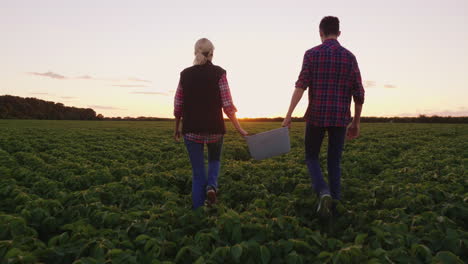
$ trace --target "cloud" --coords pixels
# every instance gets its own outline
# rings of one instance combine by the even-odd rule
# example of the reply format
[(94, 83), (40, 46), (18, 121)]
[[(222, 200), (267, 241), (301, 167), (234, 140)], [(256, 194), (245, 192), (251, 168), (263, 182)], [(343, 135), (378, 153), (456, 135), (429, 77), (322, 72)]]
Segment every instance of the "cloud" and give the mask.
[(115, 84), (111, 86), (119, 87), (134, 88), (142, 88), (147, 87), (149, 86), (143, 85), (127, 85), (121, 84), (123, 85)]
[[(376, 88), (377, 86), (377, 85), (376, 81), (369, 80), (365, 80), (364, 82), (363, 80), (363, 86), (366, 88)], [(393, 89), (393, 88), (397, 88), (397, 86), (392, 84), (386, 84), (382, 87), (384, 88)]]
[(41, 73), (37, 72), (29, 72), (28, 74), (39, 76), (51, 78), (56, 79), (66, 79), (68, 78), (64, 76), (53, 72), (48, 71), (50, 72)]
[(68, 99), (66, 100), (71, 99), (77, 99), (77, 97), (67, 96), (63, 96), (59, 98), (64, 99)]
[(29, 94), (40, 95), (49, 95), (49, 93), (43, 92), (33, 92)]
[[(146, 83), (152, 83), (152, 81), (138, 78), (134, 77), (130, 77), (126, 79), (112, 78), (105, 79), (101, 78), (97, 78), (87, 74), (78, 76), (76, 77), (68, 77), (54, 72), (48, 71), (50, 72), (39, 73), (41, 72), (27, 72), (27, 74), (45, 77), (62, 80), (67, 79), (91, 80), (104, 81), (120, 82), (123, 81), (137, 82)], [(128, 87), (146, 87), (148, 86), (140, 85), (115, 85), (113, 86)]]
[(425, 113), (425, 115), (432, 116), (432, 115), (443, 116), (450, 116), (457, 117), (464, 116), (468, 116), (468, 109), (464, 109), (466, 110), (445, 110), (437, 112), (436, 112)]
[(108, 110), (127, 110), (125, 109), (124, 109), (116, 107), (110, 106), (94, 105), (89, 105), (88, 107), (95, 109)]
[(150, 80), (146, 80), (132, 77), (128, 78), (128, 80), (136, 82), (140, 82), (151, 83), (151, 82)]
[(169, 94), (162, 92), (153, 92), (147, 91), (149, 92), (143, 91), (133, 91), (135, 92), (131, 92), (131, 94), (136, 94), (151, 95), (161, 95), (166, 96)]
[(426, 109), (420, 112), (412, 113), (403, 113), (398, 115), (398, 116), (411, 117), (422, 115), (431, 116), (435, 116), (433, 115), (440, 116), (448, 116), (457, 117), (468, 116), (468, 108), (466, 107), (457, 107), (456, 109), (452, 110), (448, 109), (442, 110)]
[(369, 80), (365, 80), (363, 86), (366, 88), (371, 88), (376, 87), (376, 82), (374, 81)]
[(91, 80), (92, 80), (96, 79), (91, 76), (87, 75), (84, 75), (76, 77), (76, 79)]

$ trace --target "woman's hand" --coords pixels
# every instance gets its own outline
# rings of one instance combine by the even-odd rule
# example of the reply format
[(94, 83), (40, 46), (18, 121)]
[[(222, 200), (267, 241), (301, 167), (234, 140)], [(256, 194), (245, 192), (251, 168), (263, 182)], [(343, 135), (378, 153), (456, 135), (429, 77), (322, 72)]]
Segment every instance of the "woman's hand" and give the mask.
[(177, 142), (179, 142), (181, 137), (180, 125), (181, 117), (176, 117), (175, 123), (174, 134), (174, 140)]
[(291, 126), (291, 116), (286, 116), (282, 124), (282, 127), (288, 127), (290, 130)]
[(239, 128), (238, 131), (243, 137), (248, 136), (248, 132), (241, 128)]
[(179, 130), (175, 130), (174, 135), (174, 140), (177, 142), (179, 142), (181, 137), (181, 132)]
[(240, 124), (236, 116), (235, 112), (227, 114), (229, 118), (238, 132), (244, 137), (248, 135), (248, 132), (243, 129)]

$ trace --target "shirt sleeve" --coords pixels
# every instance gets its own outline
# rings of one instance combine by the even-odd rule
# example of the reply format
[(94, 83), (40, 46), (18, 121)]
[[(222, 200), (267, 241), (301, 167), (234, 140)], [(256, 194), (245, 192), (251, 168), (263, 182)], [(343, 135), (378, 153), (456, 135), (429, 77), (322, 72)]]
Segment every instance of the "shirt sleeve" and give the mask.
[(357, 61), (355, 57), (353, 57), (352, 70), (353, 77), (352, 92), (353, 99), (356, 104), (362, 104), (364, 103), (364, 99), (365, 91), (363, 86), (360, 72)]
[(310, 62), (310, 56), (309, 58), (307, 51), (304, 55), (302, 67), (297, 81), (296, 80), (295, 86), (296, 88), (300, 88), (305, 90), (307, 89), (311, 82)]
[(174, 100), (174, 116), (178, 118), (181, 118), (183, 115), (183, 89), (180, 81), (179, 81)]
[(224, 111), (227, 116), (230, 116), (237, 112), (237, 110), (233, 103), (229, 86), (227, 79), (226, 74), (223, 74), (220, 79), (218, 85), (219, 85), (222, 104), (222, 107)]

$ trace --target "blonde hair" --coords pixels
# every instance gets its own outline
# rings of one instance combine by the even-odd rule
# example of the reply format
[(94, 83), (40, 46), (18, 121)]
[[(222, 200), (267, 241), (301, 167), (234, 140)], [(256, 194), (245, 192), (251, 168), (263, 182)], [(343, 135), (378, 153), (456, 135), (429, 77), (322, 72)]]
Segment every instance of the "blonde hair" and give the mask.
[(211, 41), (205, 38), (201, 38), (195, 43), (194, 50), (195, 59), (194, 60), (194, 65), (200, 65), (204, 64), (208, 61), (211, 61), (213, 57), (214, 47)]

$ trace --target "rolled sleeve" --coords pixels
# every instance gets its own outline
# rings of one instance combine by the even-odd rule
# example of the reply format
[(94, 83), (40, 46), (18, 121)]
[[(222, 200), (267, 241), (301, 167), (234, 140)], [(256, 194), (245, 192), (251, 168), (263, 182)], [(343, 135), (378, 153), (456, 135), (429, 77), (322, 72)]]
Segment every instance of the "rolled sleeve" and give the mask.
[(365, 92), (362, 82), (362, 80), (360, 72), (357, 61), (355, 57), (353, 57), (353, 67), (352, 72), (353, 76), (352, 93), (353, 99), (356, 104), (364, 104)]
[(237, 112), (237, 108), (233, 105), (229, 106), (225, 108), (223, 108), (224, 113), (229, 117), (231, 117)]
[(233, 103), (229, 85), (227, 79), (226, 74), (223, 74), (220, 79), (218, 85), (219, 85), (222, 104), (222, 107), (225, 114), (229, 117), (230, 117), (237, 112), (237, 110)]
[(179, 82), (174, 99), (174, 116), (177, 118), (181, 118), (183, 115), (183, 89), (181, 84), (180, 81)]
[(311, 82), (310, 62), (310, 58), (308, 54), (308, 52), (307, 51), (304, 55), (302, 67), (299, 75), (298, 79), (295, 84), (295, 88), (300, 88), (306, 90), (309, 86)]

